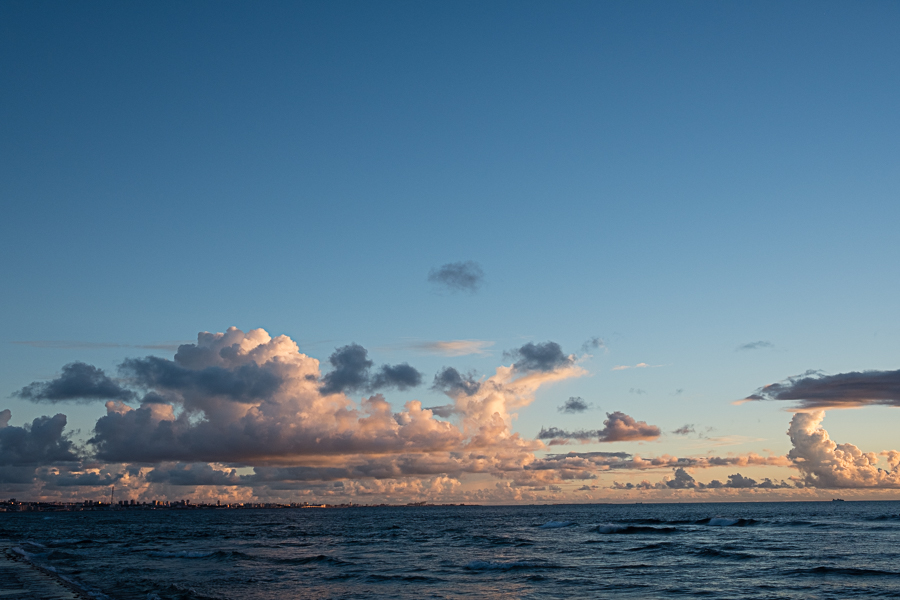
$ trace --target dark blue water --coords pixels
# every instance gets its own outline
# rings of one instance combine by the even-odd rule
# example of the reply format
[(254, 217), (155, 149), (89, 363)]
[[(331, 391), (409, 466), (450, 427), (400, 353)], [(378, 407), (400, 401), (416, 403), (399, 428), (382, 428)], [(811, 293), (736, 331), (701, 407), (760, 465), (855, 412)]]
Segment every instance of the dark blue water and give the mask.
[(0, 538), (14, 541), (38, 563), (53, 568), (114, 599), (158, 599), (407, 598), (641, 598), (698, 597), (734, 599), (900, 597), (900, 502), (764, 503), (494, 507), (458, 507), (30, 513), (0, 513)]

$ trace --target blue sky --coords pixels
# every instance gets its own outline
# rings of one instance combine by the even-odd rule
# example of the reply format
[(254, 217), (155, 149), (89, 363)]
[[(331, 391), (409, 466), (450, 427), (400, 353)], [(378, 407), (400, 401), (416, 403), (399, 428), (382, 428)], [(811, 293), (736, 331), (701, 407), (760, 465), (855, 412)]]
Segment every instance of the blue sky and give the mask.
[[(425, 385), (385, 395), (395, 408), (416, 397), (429, 407), (445, 401), (426, 386), (444, 365), (486, 376), (511, 361), (502, 354), (530, 342), (556, 341), (568, 355), (596, 335), (606, 344), (580, 363), (589, 374), (540, 389), (511, 427), (530, 439), (544, 426), (601, 426), (606, 412), (621, 411), (669, 431), (689, 422), (741, 440), (734, 452), (788, 452), (789, 403), (730, 404), (763, 386), (815, 368), (829, 374), (898, 368), (896, 222), (900, 222), (899, 7), (890, 2), (478, 3), (4, 3), (0, 8), (0, 196), (5, 210), (0, 223), (0, 304), (6, 317), (0, 338), (0, 391), (16, 425), (59, 410), (88, 438), (103, 403), (44, 405), (12, 396), (30, 382), (53, 379), (65, 364), (80, 360), (112, 372), (125, 357), (153, 354), (171, 359), (174, 351), (131, 346), (176, 345), (233, 326), (291, 336), (303, 352), (324, 362), (337, 347), (359, 342), (377, 364), (408, 362), (425, 374)], [(895, 439), (892, 407), (867, 407), (858, 411), (830, 411), (826, 426), (833, 437), (876, 452), (890, 448)], [(474, 260), (486, 275), (478, 291), (451, 293), (427, 281), (431, 268)], [(415, 344), (440, 340), (492, 341), (484, 354), (449, 357), (420, 352)], [(643, 454), (707, 452), (702, 440), (667, 436), (640, 444)], [(569, 396), (581, 396), (599, 409), (572, 417), (555, 410)], [(653, 367), (615, 371), (613, 367), (640, 363)]]

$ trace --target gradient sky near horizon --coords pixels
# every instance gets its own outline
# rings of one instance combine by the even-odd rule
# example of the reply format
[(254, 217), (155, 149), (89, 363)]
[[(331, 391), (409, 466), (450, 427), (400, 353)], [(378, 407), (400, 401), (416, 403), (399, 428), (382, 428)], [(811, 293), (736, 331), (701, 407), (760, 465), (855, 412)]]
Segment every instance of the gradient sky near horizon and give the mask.
[[(900, 249), (900, 4), (889, 2), (569, 2), (9, 3), (0, 4), (0, 194), (4, 206), (0, 227), (0, 307), (0, 409), (11, 410), (10, 427), (64, 412), (73, 440), (86, 441), (105, 410), (102, 401), (41, 402), (21, 396), (26, 385), (58, 378), (64, 365), (83, 361), (114, 377), (122, 360), (150, 355), (171, 359), (180, 344), (197, 343), (197, 333), (261, 329), (290, 338), (328, 374), (332, 352), (354, 343), (366, 348), (374, 365), (408, 363), (424, 376), (420, 385), (383, 393), (395, 411), (414, 399), (427, 407), (447, 404), (447, 396), (428, 386), (445, 366), (484, 379), (523, 358), (514, 352), (529, 343), (556, 342), (584, 373), (539, 385), (524, 405), (510, 409), (509, 430), (533, 441), (542, 429), (602, 430), (608, 414), (620, 412), (661, 430), (655, 438), (552, 446), (533, 452), (539, 461), (550, 452), (623, 452), (644, 456), (785, 455), (793, 448), (787, 432), (797, 401), (736, 402), (764, 387), (813, 370), (811, 378), (900, 369), (898, 309)], [(829, 410), (823, 425), (834, 440), (876, 453), (896, 448), (900, 375), (893, 376), (884, 401), (846, 403), (861, 410)], [(661, 469), (596, 473), (591, 499), (617, 498), (612, 480), (662, 482), (674, 474), (670, 464)], [(781, 481), (800, 474), (790, 465), (687, 470), (700, 483), (735, 473)], [(560, 480), (541, 479), (519, 500), (580, 498)], [(440, 277), (444, 265), (476, 268), (483, 276), (456, 290)], [(385, 499), (419, 499), (425, 491), (399, 487), (378, 491)], [(900, 486), (891, 457), (877, 459), (891, 490)], [(253, 461), (217, 460), (220, 469), (250, 469)], [(568, 398), (583, 398), (586, 411), (560, 412)], [(480, 477), (462, 469), (456, 494)], [(367, 395), (361, 387), (346, 394), (356, 405)], [(34, 488), (0, 482), (0, 493)], [(675, 499), (672, 487), (643, 492)], [(488, 487), (505, 478), (491, 472)]]

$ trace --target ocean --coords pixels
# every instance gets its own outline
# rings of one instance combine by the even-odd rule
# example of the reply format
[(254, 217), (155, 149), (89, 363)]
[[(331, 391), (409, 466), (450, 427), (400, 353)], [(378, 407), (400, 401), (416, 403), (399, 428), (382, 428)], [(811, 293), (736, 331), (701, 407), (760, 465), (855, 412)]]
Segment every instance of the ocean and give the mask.
[(899, 598), (900, 590), (900, 502), (847, 502), (841, 502), (418, 507), (360, 507), (337, 509), (174, 510), (49, 513), (0, 513), (0, 539), (18, 548), (28, 559), (75, 581), (98, 598), (121, 600), (254, 600), (322, 598), (542, 598), (643, 598), (790, 599)]

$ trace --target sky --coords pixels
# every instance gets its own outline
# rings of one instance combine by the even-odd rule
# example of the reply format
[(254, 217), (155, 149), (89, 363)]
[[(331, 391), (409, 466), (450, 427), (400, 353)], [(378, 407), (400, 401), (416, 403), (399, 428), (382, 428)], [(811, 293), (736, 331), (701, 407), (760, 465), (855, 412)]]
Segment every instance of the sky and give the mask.
[(352, 503), (454, 502), (485, 503), (866, 499), (900, 499), (898, 276), (900, 204), (900, 6), (891, 2), (505, 2), (33, 3), (0, 3), (0, 253), (0, 497), (70, 501), (104, 498), (113, 484), (120, 498)]

